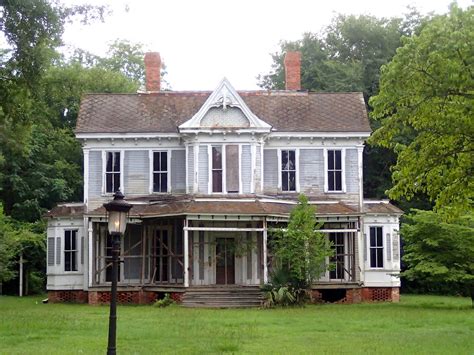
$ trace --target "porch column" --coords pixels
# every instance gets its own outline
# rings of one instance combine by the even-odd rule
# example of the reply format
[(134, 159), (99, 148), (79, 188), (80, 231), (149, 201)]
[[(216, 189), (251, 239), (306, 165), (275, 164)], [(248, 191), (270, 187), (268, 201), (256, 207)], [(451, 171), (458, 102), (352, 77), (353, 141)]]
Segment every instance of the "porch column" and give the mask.
[[(88, 275), (89, 279), (88, 282), (88, 286), (91, 287), (95, 282), (95, 278), (94, 274), (96, 270), (94, 268), (95, 263), (94, 252), (94, 247), (93, 228), (93, 224), (91, 220), (87, 220), (87, 224), (88, 242), (88, 256), (87, 260), (88, 270)], [(95, 253), (99, 252), (96, 249)]]
[(266, 218), (264, 218), (263, 223), (263, 249), (263, 280), (264, 284), (268, 283), (268, 277), (267, 258), (267, 225)]
[(188, 228), (188, 219), (186, 216), (184, 224), (185, 227), (184, 230), (184, 248), (183, 252), (184, 256), (184, 287), (189, 287), (189, 249)]

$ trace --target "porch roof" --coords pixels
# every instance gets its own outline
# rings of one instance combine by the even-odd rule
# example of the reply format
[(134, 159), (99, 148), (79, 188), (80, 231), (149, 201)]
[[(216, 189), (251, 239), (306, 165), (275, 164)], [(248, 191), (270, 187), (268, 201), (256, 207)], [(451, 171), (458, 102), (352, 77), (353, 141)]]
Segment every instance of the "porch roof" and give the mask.
[[(284, 200), (272, 198), (237, 198), (233, 199), (219, 198), (189, 198), (183, 197), (174, 199), (166, 197), (162, 200), (153, 200), (146, 201), (134, 199), (129, 199), (128, 202), (132, 203), (133, 207), (130, 212), (130, 217), (147, 218), (176, 215), (213, 215), (280, 216), (288, 216), (296, 205), (296, 200)], [(321, 216), (342, 215), (360, 215), (356, 206), (350, 206), (339, 201), (309, 201), (316, 209), (316, 214)], [(101, 216), (105, 215), (105, 209), (101, 207), (87, 213), (90, 216)]]

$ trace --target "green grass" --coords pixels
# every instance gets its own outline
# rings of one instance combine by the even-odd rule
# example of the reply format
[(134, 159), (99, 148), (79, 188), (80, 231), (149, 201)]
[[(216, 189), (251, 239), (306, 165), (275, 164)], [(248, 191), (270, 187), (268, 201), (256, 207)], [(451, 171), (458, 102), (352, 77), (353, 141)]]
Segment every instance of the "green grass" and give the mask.
[[(118, 353), (125, 354), (181, 353), (287, 353), (351, 353), (474, 354), (474, 315), (469, 298), (412, 295), (402, 297), (399, 304), (382, 303), (374, 304), (308, 306), (304, 308), (259, 310), (236, 310), (187, 309), (175, 305), (164, 309), (149, 306), (118, 306)], [(0, 354), (27, 354), (104, 353), (107, 345), (108, 307), (66, 304), (41, 304), (41, 297), (30, 297), (20, 298), (2, 296), (0, 300)]]

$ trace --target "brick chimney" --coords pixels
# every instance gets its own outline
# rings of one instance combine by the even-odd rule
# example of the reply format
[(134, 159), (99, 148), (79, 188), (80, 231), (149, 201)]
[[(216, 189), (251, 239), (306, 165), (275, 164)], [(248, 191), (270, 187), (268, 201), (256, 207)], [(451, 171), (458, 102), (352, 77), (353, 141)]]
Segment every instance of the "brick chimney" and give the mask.
[(292, 52), (287, 52), (284, 59), (285, 73), (285, 86), (286, 90), (301, 90), (301, 52), (294, 51)]
[(152, 92), (156, 92), (160, 91), (161, 67), (161, 58), (159, 52), (146, 52), (144, 59), (145, 69), (145, 73), (146, 91)]

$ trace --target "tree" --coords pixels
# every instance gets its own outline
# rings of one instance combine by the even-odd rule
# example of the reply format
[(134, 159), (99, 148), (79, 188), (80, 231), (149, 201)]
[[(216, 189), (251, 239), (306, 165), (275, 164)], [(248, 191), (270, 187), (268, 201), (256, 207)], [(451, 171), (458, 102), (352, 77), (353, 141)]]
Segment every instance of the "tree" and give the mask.
[(405, 244), (403, 261), (407, 263), (408, 269), (401, 274), (409, 280), (420, 280), (425, 283), (444, 283), (454, 285), (461, 285), (469, 291), (474, 306), (474, 214), (470, 213), (447, 222), (441, 214), (429, 211), (414, 210), (414, 213), (407, 217), (402, 227), (401, 232)]
[[(289, 50), (297, 50), (302, 52), (302, 66), (301, 70), (302, 88), (312, 91), (332, 92), (349, 91), (363, 91), (366, 100), (378, 92), (379, 72), (382, 65), (389, 62), (401, 44), (401, 36), (406, 35), (411, 35), (420, 29), (428, 17), (422, 16), (415, 8), (409, 8), (409, 13), (402, 18), (378, 18), (370, 16), (339, 15), (335, 16), (330, 24), (318, 34), (306, 33), (301, 40), (280, 43), (280, 51), (272, 55), (273, 61), (271, 73), (258, 76), (260, 86), (269, 89), (285, 89), (283, 60), (285, 52)], [(382, 147), (368, 146), (364, 152), (364, 192), (367, 197), (379, 198), (386, 197), (385, 193), (391, 186), (391, 179), (390, 168), (395, 162), (395, 154), (390, 150)], [(378, 128), (379, 123), (371, 121), (372, 129)]]
[(309, 204), (306, 196), (300, 194), (297, 206), (291, 212), (287, 228), (283, 229), (274, 228), (271, 232), (273, 237), (271, 245), (276, 261), (288, 274), (295, 284), (307, 286), (320, 277), (323, 272), (327, 269), (326, 259), (334, 254), (329, 242), (324, 234), (317, 231), (319, 227), (315, 217), (315, 208)]
[(372, 118), (379, 121), (381, 126), (369, 140), (370, 143), (391, 149), (397, 154), (397, 161), (393, 169), (393, 186), (389, 191), (389, 196), (394, 199), (406, 198), (410, 199), (419, 194), (426, 194), (435, 204), (436, 209), (450, 209), (452, 214), (462, 214), (472, 209), (474, 190), (473, 178), (474, 174), (474, 110), (474, 52), (471, 44), (474, 32), (474, 7), (463, 10), (452, 4), (449, 14), (435, 17), (425, 25), (419, 34), (404, 39), (404, 43), (390, 63), (383, 67), (379, 94), (371, 99), (370, 103), (373, 108)]

